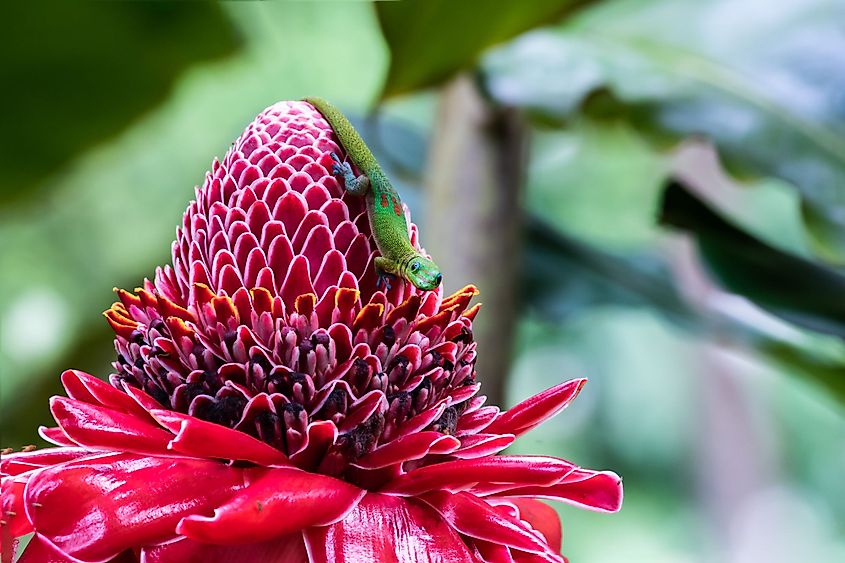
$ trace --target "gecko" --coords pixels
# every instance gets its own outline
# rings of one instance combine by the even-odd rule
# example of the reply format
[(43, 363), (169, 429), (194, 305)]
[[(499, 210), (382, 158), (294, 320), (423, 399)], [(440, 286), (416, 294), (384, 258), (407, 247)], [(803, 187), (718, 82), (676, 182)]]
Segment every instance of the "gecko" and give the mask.
[(380, 256), (375, 258), (375, 265), (378, 276), (377, 286), (390, 290), (389, 276), (394, 276), (407, 280), (420, 290), (434, 290), (441, 284), (443, 276), (435, 263), (412, 245), (409, 236), (409, 227), (399, 195), (359, 134), (344, 115), (328, 101), (315, 97), (308, 97), (303, 100), (314, 106), (327, 121), (354, 165), (363, 173), (359, 177), (355, 175), (350, 164), (343, 161), (335, 152), (331, 153), (333, 174), (343, 179), (345, 189), (353, 195), (366, 197), (367, 212), (371, 228)]

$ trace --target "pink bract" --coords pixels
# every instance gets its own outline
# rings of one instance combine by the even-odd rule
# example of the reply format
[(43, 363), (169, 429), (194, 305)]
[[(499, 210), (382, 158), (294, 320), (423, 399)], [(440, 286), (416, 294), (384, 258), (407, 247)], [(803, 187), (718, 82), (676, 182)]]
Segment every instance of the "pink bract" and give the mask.
[[(68, 397), (53, 397), (51, 407), (57, 426), (40, 431), (56, 447), (2, 457), (3, 561), (12, 556), (15, 538), (35, 532), (20, 561), (238, 561), (287, 562), (562, 561), (560, 523), (552, 508), (535, 499), (552, 499), (599, 511), (618, 511), (623, 496), (618, 475), (582, 469), (567, 461), (549, 457), (498, 455), (517, 437), (564, 408), (579, 392), (586, 380), (566, 381), (503, 412), (478, 395), (472, 325), (479, 306), (469, 307), (476, 290), (470, 286), (448, 297), (396, 281), (386, 293), (377, 289), (373, 260), (377, 254), (362, 200), (346, 194), (331, 173), (331, 152), (345, 156), (326, 120), (306, 102), (279, 102), (261, 113), (208, 175), (186, 212), (173, 247), (173, 262), (134, 292), (118, 291), (119, 301), (105, 314), (116, 335), (117, 362), (109, 383), (75, 370), (61, 375)], [(411, 241), (418, 246), (417, 227), (411, 223)]]

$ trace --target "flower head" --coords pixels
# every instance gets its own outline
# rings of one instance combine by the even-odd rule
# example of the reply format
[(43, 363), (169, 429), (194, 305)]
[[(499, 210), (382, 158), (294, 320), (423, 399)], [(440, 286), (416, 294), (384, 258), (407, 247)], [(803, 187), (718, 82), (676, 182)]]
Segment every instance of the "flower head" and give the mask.
[[(173, 247), (172, 262), (134, 292), (118, 291), (119, 302), (105, 313), (116, 335), (117, 360), (109, 384), (82, 372), (68, 371), (61, 376), (68, 397), (53, 397), (50, 406), (58, 426), (40, 432), (58, 447), (6, 456), (2, 460), (4, 550), (12, 538), (36, 532), (23, 557), (161, 561), (483, 561), (560, 561), (560, 524), (552, 509), (534, 498), (555, 499), (598, 510), (618, 510), (622, 487), (615, 473), (584, 470), (564, 460), (546, 457), (496, 455), (518, 436), (565, 407), (578, 393), (585, 380), (565, 382), (504, 412), (486, 404), (476, 381), (472, 322), (479, 308), (469, 304), (477, 290), (470, 286), (448, 297), (398, 281), (387, 291), (379, 290), (373, 261), (377, 254), (362, 199), (345, 193), (331, 173), (331, 153), (345, 154), (322, 116), (306, 102), (282, 102), (262, 112), (211, 171), (186, 212)], [(411, 243), (418, 247), (416, 226), (411, 224)]]

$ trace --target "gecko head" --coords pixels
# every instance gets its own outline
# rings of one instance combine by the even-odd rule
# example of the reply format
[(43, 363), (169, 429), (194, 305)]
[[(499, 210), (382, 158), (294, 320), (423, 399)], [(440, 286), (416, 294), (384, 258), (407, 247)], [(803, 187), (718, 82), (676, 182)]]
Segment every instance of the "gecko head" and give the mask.
[(437, 288), (442, 281), (442, 276), (436, 264), (431, 260), (421, 255), (417, 255), (408, 262), (404, 273), (406, 278), (416, 287), (423, 290), (432, 290)]

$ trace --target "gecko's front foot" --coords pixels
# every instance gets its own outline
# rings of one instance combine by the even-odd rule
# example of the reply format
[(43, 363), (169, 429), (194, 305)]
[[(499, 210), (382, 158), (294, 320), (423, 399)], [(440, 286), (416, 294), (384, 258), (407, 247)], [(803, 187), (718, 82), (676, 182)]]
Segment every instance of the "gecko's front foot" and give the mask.
[(340, 176), (346, 178), (348, 174), (351, 176), (353, 174), (352, 169), (350, 164), (342, 161), (336, 153), (332, 152), (330, 156), (335, 162), (332, 166), (332, 171), (333, 175)]
[(395, 276), (391, 274), (383, 272), (377, 272), (377, 276), (376, 285), (377, 289), (384, 287), (385, 293), (392, 288), (390, 281), (391, 278), (395, 278)]

